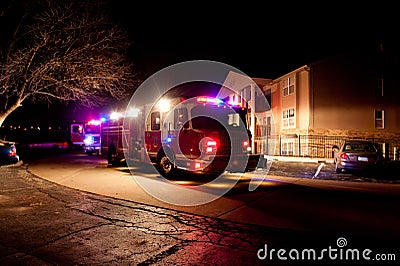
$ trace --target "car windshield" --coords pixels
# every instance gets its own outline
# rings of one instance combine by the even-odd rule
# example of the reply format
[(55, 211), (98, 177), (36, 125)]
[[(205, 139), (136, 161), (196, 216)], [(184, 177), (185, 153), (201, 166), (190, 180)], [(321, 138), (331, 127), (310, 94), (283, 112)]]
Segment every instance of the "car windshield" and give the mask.
[(346, 151), (371, 152), (377, 152), (377, 150), (375, 146), (372, 142), (347, 142), (349, 143), (345, 143), (344, 148), (343, 150)]

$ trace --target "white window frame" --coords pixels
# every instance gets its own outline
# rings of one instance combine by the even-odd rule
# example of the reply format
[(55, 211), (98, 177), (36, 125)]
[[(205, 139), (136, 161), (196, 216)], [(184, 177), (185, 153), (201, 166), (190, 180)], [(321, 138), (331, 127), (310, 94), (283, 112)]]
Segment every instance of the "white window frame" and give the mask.
[(296, 113), (295, 108), (287, 108), (282, 111), (282, 128), (295, 128), (296, 126)]
[[(378, 129), (384, 129), (385, 127), (385, 117), (384, 110), (382, 109), (375, 109), (374, 112), (374, 116), (375, 128)], [(377, 116), (378, 111), (379, 112), (381, 113), (380, 117)]]
[(283, 96), (288, 96), (295, 93), (296, 88), (295, 87), (296, 82), (295, 75), (292, 75), (282, 80)]
[(294, 139), (290, 138), (288, 139), (282, 139), (281, 142), (281, 155), (287, 156), (291, 156), (295, 155), (295, 144)]

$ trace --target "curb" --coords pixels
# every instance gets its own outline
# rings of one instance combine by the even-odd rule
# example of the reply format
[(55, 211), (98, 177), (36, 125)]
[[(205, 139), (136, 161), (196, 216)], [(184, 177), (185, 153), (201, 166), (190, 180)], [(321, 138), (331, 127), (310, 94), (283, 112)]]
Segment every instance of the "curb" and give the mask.
[(20, 159), (17, 163), (13, 164), (4, 165), (0, 165), (0, 168), (7, 168), (16, 167), (20, 167), (23, 163), (22, 159), (21, 161)]

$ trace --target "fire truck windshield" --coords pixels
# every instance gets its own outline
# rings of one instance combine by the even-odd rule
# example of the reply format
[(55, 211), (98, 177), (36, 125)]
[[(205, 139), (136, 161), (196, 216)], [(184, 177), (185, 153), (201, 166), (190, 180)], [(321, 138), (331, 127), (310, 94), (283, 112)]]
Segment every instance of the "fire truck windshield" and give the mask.
[(195, 107), (191, 108), (192, 125), (194, 129), (199, 129), (218, 130), (224, 127), (232, 129), (238, 129), (241, 127), (246, 127), (246, 111), (241, 108), (233, 108), (226, 106), (209, 105), (205, 106), (200, 105)]
[(89, 124), (87, 125), (86, 126), (86, 133), (100, 133), (100, 125)]

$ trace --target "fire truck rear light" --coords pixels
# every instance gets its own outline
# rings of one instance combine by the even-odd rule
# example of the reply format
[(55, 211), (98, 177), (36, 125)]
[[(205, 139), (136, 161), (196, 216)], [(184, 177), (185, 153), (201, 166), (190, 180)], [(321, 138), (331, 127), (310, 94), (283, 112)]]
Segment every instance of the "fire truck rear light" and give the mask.
[(243, 152), (251, 152), (252, 149), (248, 140), (244, 140), (243, 142), (242, 140), (242, 144)]
[(200, 162), (196, 162), (195, 165), (195, 169), (200, 169), (201, 167), (201, 163)]
[(217, 146), (217, 145), (216, 141), (207, 141), (207, 146)]

